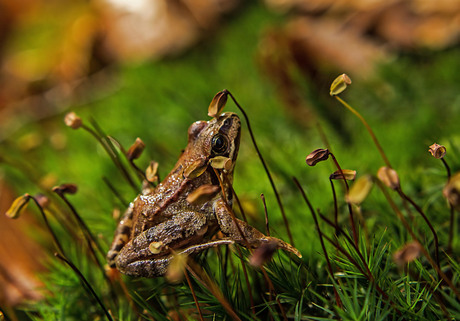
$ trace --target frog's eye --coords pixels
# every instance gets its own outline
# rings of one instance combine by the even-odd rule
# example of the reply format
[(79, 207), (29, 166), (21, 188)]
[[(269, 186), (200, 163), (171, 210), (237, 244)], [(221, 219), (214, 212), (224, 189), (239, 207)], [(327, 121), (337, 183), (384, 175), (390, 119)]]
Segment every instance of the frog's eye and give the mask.
[(220, 134), (216, 134), (212, 139), (211, 145), (212, 149), (212, 152), (215, 154), (221, 154), (225, 152), (227, 150), (228, 142), (226, 137)]

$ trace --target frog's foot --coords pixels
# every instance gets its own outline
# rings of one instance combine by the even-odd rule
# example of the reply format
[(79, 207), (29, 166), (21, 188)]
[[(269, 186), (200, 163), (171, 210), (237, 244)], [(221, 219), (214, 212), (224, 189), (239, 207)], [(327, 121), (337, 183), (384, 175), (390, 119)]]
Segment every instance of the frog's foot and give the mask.
[(280, 239), (274, 237), (266, 236), (264, 240), (264, 241), (269, 242), (273, 242), (277, 244), (277, 248), (280, 249), (290, 252), (294, 254), (300, 258), (302, 258), (302, 256), (301, 254), (296, 248)]
[(239, 244), (246, 247), (257, 248), (263, 243), (270, 242), (274, 242), (277, 244), (277, 248), (282, 249), (295, 254), (300, 258), (302, 256), (298, 250), (289, 244), (279, 239), (265, 235), (255, 228), (242, 220), (232, 217), (231, 209), (225, 204), (223, 200), (218, 200), (214, 206), (217, 220), (222, 233)]

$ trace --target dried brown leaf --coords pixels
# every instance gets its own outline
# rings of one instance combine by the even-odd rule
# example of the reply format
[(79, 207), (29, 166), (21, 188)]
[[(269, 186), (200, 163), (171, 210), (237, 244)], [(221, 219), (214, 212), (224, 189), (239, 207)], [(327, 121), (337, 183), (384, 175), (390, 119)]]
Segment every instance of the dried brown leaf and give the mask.
[(394, 169), (384, 166), (378, 170), (377, 175), (378, 179), (388, 187), (394, 190), (398, 189), (400, 186), (399, 178), (397, 173)]
[(146, 170), (146, 178), (149, 182), (154, 183), (158, 181), (158, 166), (159, 166), (158, 162), (152, 160)]
[(215, 185), (206, 184), (199, 187), (196, 190), (189, 194), (186, 200), (191, 204), (194, 205), (199, 206), (209, 201), (220, 192), (220, 187)]
[(200, 175), (204, 173), (208, 165), (207, 164), (202, 158), (196, 160), (191, 164), (184, 170), (184, 177), (188, 179), (193, 179), (200, 176)]
[(437, 158), (438, 159), (442, 159), (446, 154), (446, 150), (445, 146), (435, 143), (430, 146), (429, 147), (429, 151), (433, 157)]
[(66, 184), (62, 184), (58, 186), (56, 186), (52, 188), (53, 192), (59, 193), (62, 194), (75, 194), (78, 190), (78, 188), (76, 184), (68, 183)]
[(77, 116), (75, 112), (70, 112), (65, 115), (64, 121), (67, 126), (72, 128), (73, 129), (77, 129), (81, 127), (82, 123), (82, 122), (81, 118)]
[(132, 161), (139, 158), (141, 155), (145, 147), (145, 143), (138, 137), (135, 141), (130, 147), (126, 155), (129, 161)]
[(402, 266), (413, 261), (420, 256), (421, 251), (422, 247), (421, 246), (418, 242), (414, 241), (410, 242), (405, 245), (400, 249), (394, 253), (393, 258), (397, 265)]
[(216, 156), (210, 160), (210, 164), (213, 168), (217, 169), (221, 169), (230, 170), (232, 166), (232, 161), (230, 158), (222, 156)]
[(25, 210), (30, 199), (30, 195), (28, 194), (24, 194), (24, 195), (17, 197), (13, 202), (10, 207), (6, 212), (5, 215), (10, 218), (15, 219), (19, 217), (21, 213)]
[(212, 100), (208, 108), (208, 115), (211, 117), (215, 117), (221, 113), (226, 104), (228, 95), (228, 91), (224, 89), (216, 94)]
[[(356, 177), (356, 170), (354, 170), (342, 169), (342, 173), (338, 170), (333, 173), (330, 175), (330, 179), (339, 180), (343, 180), (344, 177), (347, 180), (354, 180)], [(343, 172), (343, 176), (342, 174)]]
[(337, 95), (341, 93), (346, 89), (349, 84), (350, 86), (352, 82), (348, 75), (344, 73), (336, 78), (331, 85), (330, 90), (330, 95), (333, 96)]
[(318, 163), (322, 161), (324, 161), (328, 159), (330, 153), (329, 153), (328, 149), (317, 149), (312, 152), (306, 157), (306, 161), (307, 165), (311, 166), (315, 166)]
[(369, 193), (373, 185), (371, 177), (369, 175), (365, 175), (367, 176), (360, 177), (351, 187), (349, 191), (346, 196), (346, 200), (347, 202), (352, 204), (359, 205), (363, 202)]

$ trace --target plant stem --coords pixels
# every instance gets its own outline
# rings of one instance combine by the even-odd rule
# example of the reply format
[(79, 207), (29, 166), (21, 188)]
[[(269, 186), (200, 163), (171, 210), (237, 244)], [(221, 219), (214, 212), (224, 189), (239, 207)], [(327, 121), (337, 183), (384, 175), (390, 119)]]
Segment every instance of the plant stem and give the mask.
[(289, 223), (286, 216), (282, 202), (271, 175), (269, 171), (265, 161), (258, 147), (253, 134), (250, 124), (249, 120), (243, 108), (239, 104), (231, 93), (227, 89), (226, 91), (230, 96), (236, 105), (242, 113), (246, 121), (248, 128), (254, 147), (267, 175), (274, 193), (281, 212), (286, 229), (291, 245), (294, 246), (294, 241), (290, 230)]
[(102, 302), (93, 289), (89, 283), (83, 275), (75, 265), (67, 259), (58, 253), (55, 253), (55, 256), (59, 259), (63, 261), (76, 273), (80, 280), (84, 285), (85, 289), (94, 297), (104, 312), (106, 316), (109, 321), (113, 321), (113, 319), (111, 315)]
[[(455, 210), (453, 206), (449, 204), (450, 210), (449, 231), (448, 242), (447, 249), (447, 253), (451, 253), (452, 251), (452, 247), (454, 231), (455, 217)], [(449, 181), (451, 177), (451, 171), (449, 166), (443, 157), (441, 160), (443, 164), (446, 169), (447, 175), (447, 181)]]
[[(348, 209), (349, 213), (350, 223), (352, 229), (354, 241), (357, 247), (358, 247), (358, 235), (356, 225), (354, 219), (352, 206), (350, 202), (347, 202)], [(346, 189), (347, 193), (349, 190), (349, 186), (342, 169), (334, 155), (330, 151), (330, 155), (333, 161), (340, 173), (344, 182)]]
[(199, 314), (200, 320), (203, 321), (204, 321), (202, 314), (197, 298), (195, 294), (195, 292), (190, 279), (188, 275), (188, 271), (184, 271), (184, 274), (190, 289)]
[(366, 128), (369, 133), (386, 165), (388, 168), (392, 168), (392, 167), (381, 146), (377, 138), (371, 128), (361, 114), (352, 107), (338, 96), (334, 96), (339, 102), (349, 110), (356, 116), (357, 116)]
[[(381, 182), (377, 178), (376, 182), (380, 189), (383, 193), (388, 202), (404, 226), (411, 236), (413, 240), (417, 241), (420, 244), (422, 244), (419, 239), (414, 232), (407, 221), (391, 198), (386, 189)], [(431, 257), (427, 250), (422, 246), (420, 248), (422, 252), (429, 262), (431, 266), (435, 269), (438, 274), (446, 283), (452, 290), (458, 299), (460, 300), (460, 293), (459, 291), (452, 282), (446, 275), (439, 267), (436, 263)]]
[(61, 254), (65, 254), (64, 253), (63, 249), (56, 235), (50, 225), (46, 215), (42, 207), (36, 199), (32, 196), (28, 194), (27, 194), (29, 198), (33, 200), (37, 207), (38, 207), (40, 212), (42, 216), (46, 226), (52, 237), (55, 245)]
[(270, 236), (269, 222), (268, 217), (268, 213), (265, 198), (264, 194), (262, 193), (260, 196), (262, 200), (264, 208), (265, 222), (266, 226), (266, 230), (267, 236)]
[[(326, 259), (326, 261), (331, 278), (332, 278), (334, 274), (333, 273), (332, 266), (330, 262), (329, 258), (324, 242), (323, 238), (323, 234), (319, 226), (318, 220), (314, 209), (305, 193), (305, 192), (297, 179), (298, 178), (293, 177), (293, 180), (295, 184), (301, 193), (309, 209), (314, 220), (315, 226), (317, 231), (319, 235), (320, 241), (324, 255)], [(334, 287), (334, 293), (337, 305), (342, 308), (342, 303), (338, 294), (336, 287)]]
[(437, 233), (429, 220), (421, 208), (410, 198), (403, 192), (400, 186), (396, 189), (396, 190), (402, 198), (406, 200), (417, 210), (424, 220), (430, 229), (433, 235), (434, 242), (435, 248), (435, 260), (439, 268), (439, 245)]
[[(338, 209), (337, 198), (334, 185), (332, 179), (329, 179), (330, 181), (332, 191), (333, 195), (334, 205), (334, 222), (337, 228), (338, 226)], [(338, 235), (338, 231), (336, 227), (336, 235)]]

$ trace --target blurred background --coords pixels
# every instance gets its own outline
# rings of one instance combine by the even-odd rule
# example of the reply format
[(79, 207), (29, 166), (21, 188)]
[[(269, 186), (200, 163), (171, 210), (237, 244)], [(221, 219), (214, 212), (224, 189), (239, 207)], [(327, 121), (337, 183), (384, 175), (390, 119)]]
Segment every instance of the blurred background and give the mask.
[[(0, 0), (0, 210), (0, 306), (9, 311), (26, 300), (42, 300), (41, 277), (51, 256), (49, 236), (35, 211), (23, 214), (19, 220), (9, 220), (3, 215), (15, 197), (25, 193), (44, 193), (54, 185), (71, 182), (78, 185), (80, 191), (71, 199), (91, 228), (108, 246), (116, 225), (112, 210), (124, 210), (102, 179), (107, 178), (129, 200), (135, 197), (103, 150), (87, 132), (67, 128), (62, 120), (67, 112), (74, 111), (86, 122), (94, 119), (104, 131), (128, 148), (138, 136), (146, 143), (146, 150), (137, 164), (146, 169), (150, 159), (159, 161), (162, 178), (169, 172), (187, 141), (187, 128), (195, 120), (208, 119), (207, 108), (214, 94), (225, 88), (231, 91), (246, 111), (253, 125), (256, 138), (275, 178), (286, 207), (296, 245), (306, 257), (317, 255), (318, 241), (308, 241), (314, 229), (290, 177), (299, 177), (315, 204), (327, 213), (332, 207), (328, 176), (334, 167), (327, 165), (307, 169), (305, 158), (313, 149), (330, 146), (343, 168), (356, 169), (359, 174), (374, 173), (383, 163), (360, 123), (329, 96), (330, 82), (341, 73), (347, 73), (354, 82), (344, 97), (364, 115), (376, 133), (403, 182), (410, 182), (409, 190), (423, 199), (424, 207), (442, 196), (440, 191), (426, 193), (444, 182), (435, 176), (434, 183), (426, 178), (427, 170), (442, 176), (442, 166), (429, 157), (428, 146), (435, 142), (447, 145), (449, 156), (459, 164), (460, 82), (460, 0), (424, 1), (342, 0), (276, 0), (254, 1), (224, 0)], [(235, 175), (235, 189), (245, 205), (255, 226), (263, 226), (263, 208), (258, 195), (265, 194), (275, 235), (286, 238), (280, 214), (265, 175), (252, 146), (247, 131), (243, 129), (242, 144)], [(230, 101), (227, 110), (238, 111)], [(369, 217), (370, 227), (376, 218)]]

